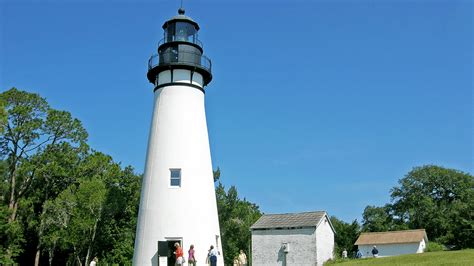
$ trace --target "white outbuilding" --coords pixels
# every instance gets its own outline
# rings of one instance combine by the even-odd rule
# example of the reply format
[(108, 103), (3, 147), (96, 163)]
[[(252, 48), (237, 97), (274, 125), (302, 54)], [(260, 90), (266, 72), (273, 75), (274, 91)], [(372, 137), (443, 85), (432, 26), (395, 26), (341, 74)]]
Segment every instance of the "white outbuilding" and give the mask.
[(313, 212), (296, 213), (278, 214), (271, 214), (263, 215), (255, 224), (251, 226), (252, 240), (252, 259), (253, 265), (264, 266), (315, 266), (323, 265), (324, 262), (333, 258), (334, 246), (334, 239), (335, 231), (326, 212), (324, 211), (317, 211)]
[(357, 245), (363, 257), (372, 257), (372, 250), (375, 245), (378, 252), (379, 257), (393, 256), (407, 254), (423, 253), (428, 242), (427, 234), (424, 229), (418, 229), (416, 230), (390, 231), (386, 232), (371, 232), (361, 233), (354, 245)]

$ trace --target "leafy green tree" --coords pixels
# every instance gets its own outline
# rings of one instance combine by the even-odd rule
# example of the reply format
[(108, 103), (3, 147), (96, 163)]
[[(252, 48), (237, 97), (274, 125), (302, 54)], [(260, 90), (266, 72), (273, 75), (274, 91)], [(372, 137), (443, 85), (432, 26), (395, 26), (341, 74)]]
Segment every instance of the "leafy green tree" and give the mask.
[[(7, 116), (7, 120), (2, 123), (2, 129), (3, 133), (0, 138), (1, 154), (6, 158), (7, 170), (3, 177), (6, 186), (2, 186), (2, 200), (8, 205), (8, 224), (17, 224), (17, 215), (20, 202), (25, 203), (24, 214), (35, 214), (33, 210), (27, 208), (34, 208), (34, 200), (27, 198), (34, 189), (32, 185), (37, 178), (38, 169), (42, 166), (43, 160), (39, 159), (45, 150), (65, 142), (73, 144), (82, 144), (88, 136), (78, 119), (73, 119), (68, 112), (55, 110), (49, 107), (45, 99), (36, 94), (23, 91), (13, 88), (0, 94), (0, 102), (4, 103)], [(20, 225), (21, 230), (15, 234), (14, 239), (6, 235), (1, 235), (7, 248), (6, 256), (12, 257), (22, 251), (20, 246), (12, 244), (21, 242), (25, 227)], [(19, 251), (12, 250), (20, 247)], [(30, 216), (24, 220), (30, 220)]]
[(33, 232), (30, 232), (37, 235), (38, 240), (36, 248), (35, 265), (39, 265), (43, 241), (43, 232), (50, 226), (44, 220), (45, 215), (43, 215), (45, 211), (44, 205), (51, 199), (55, 198), (70, 185), (77, 182), (77, 178), (75, 174), (75, 170), (78, 166), (85, 155), (85, 146), (75, 147), (66, 142), (55, 145), (49, 145), (29, 161), (36, 169), (36, 177), (32, 183), (33, 190), (26, 196), (33, 202), (36, 215), (32, 216), (26, 221)]
[(0, 265), (8, 265), (16, 263), (13, 258), (18, 256), (22, 250), (22, 247), (25, 241), (23, 234), (23, 229), (21, 224), (17, 221), (13, 222), (9, 222), (9, 217), (12, 215), (4, 199), (9, 187), (7, 182), (8, 165), (6, 161), (0, 161), (0, 175), (2, 179), (2, 182), (0, 182), (0, 198), (2, 201), (0, 207)]
[(119, 177), (121, 176), (121, 170), (119, 165), (113, 162), (111, 157), (99, 152), (94, 152), (86, 157), (76, 169), (80, 186), (72, 185), (78, 188), (68, 190), (74, 192), (74, 198), (76, 203), (67, 236), (68, 242), (72, 247), (75, 259), (78, 263), (82, 261), (87, 265), (92, 256), (99, 251), (93, 249), (97, 235), (104, 220), (107, 211), (106, 202), (111, 187), (117, 185)]
[(429, 238), (446, 245), (451, 245), (457, 248), (474, 248), (474, 176), (457, 170), (445, 168), (433, 165), (427, 165), (420, 167), (416, 167), (403, 178), (399, 180), (399, 185), (395, 187), (391, 190), (391, 194), (394, 215), (407, 224), (412, 229), (422, 228), (426, 229)]
[(95, 246), (98, 251), (97, 254), (101, 259), (101, 263), (116, 263), (120, 265), (129, 265), (133, 256), (133, 252), (138, 211), (140, 194), (141, 176), (135, 174), (132, 167), (126, 167), (117, 178), (115, 183), (109, 187), (104, 212), (104, 218), (102, 221)]
[(76, 193), (76, 197), (75, 197), (77, 204), (74, 210), (72, 219), (71, 220), (71, 227), (68, 239), (73, 246), (78, 258), (81, 253), (85, 253), (84, 265), (88, 265), (91, 255), (92, 249), (96, 236), (98, 225), (101, 220), (107, 192), (104, 182), (99, 179), (94, 178), (91, 180), (84, 180), (80, 185)]
[(0, 99), (0, 133), (3, 133), (5, 126), (7, 122), (8, 116), (8, 114), (5, 108), (5, 103), (3, 99)]
[(240, 250), (244, 250), (246, 254), (250, 254), (250, 240), (251, 242), (250, 226), (258, 220), (262, 214), (257, 205), (250, 202), (245, 199), (239, 199), (236, 187), (232, 186), (226, 191), (224, 186), (220, 181), (220, 169), (214, 172), (214, 180), (218, 182), (216, 189), (216, 195), (219, 219), (224, 256), (224, 261), (225, 265), (231, 265), (235, 256), (238, 255)]
[(29, 153), (37, 149), (38, 145), (41, 145), (41, 141), (43, 123), (49, 107), (46, 101), (38, 95), (25, 92), (13, 88), (0, 94), (0, 99), (6, 103), (6, 108), (8, 115), (8, 120), (4, 127), (4, 133), (0, 139), (0, 144), (2, 149), (2, 153), (6, 156), (9, 170), (6, 176), (9, 185), (8, 206), (10, 213), (9, 222), (15, 222), (19, 199), (25, 194), (31, 182), (32, 178), (31, 174), (24, 176), (19, 174), (21, 165), (30, 155)]
[(407, 225), (394, 218), (392, 212), (392, 207), (389, 203), (382, 207), (371, 206), (367, 206), (364, 210), (363, 214), (362, 231), (367, 232), (381, 232), (388, 231), (401, 230), (408, 229)]
[[(45, 233), (45, 237), (44, 241), (45, 245), (54, 249), (59, 240), (64, 241), (64, 248), (72, 248), (72, 253), (75, 263), (82, 265), (88, 265), (96, 235), (98, 226), (101, 219), (107, 191), (103, 181), (96, 178), (82, 180), (78, 186), (72, 185), (61, 193), (61, 195), (52, 203), (45, 206), (47, 211), (43, 214), (52, 216), (44, 217), (44, 221), (50, 226), (49, 231)], [(54, 210), (51, 208), (58, 208)]]
[(42, 248), (46, 249), (48, 256), (48, 264), (53, 265), (54, 257), (57, 249), (67, 249), (67, 231), (72, 216), (77, 203), (74, 198), (74, 193), (69, 190), (74, 187), (70, 186), (59, 194), (54, 200), (47, 200), (43, 206), (43, 211), (41, 215), (41, 224), (43, 232), (40, 240)]
[[(68, 258), (68, 262), (74, 264), (87, 265), (92, 257), (97, 256), (101, 257), (101, 263), (115, 263), (121, 265), (129, 264), (133, 255), (133, 248), (140, 189), (140, 176), (134, 174), (131, 166), (121, 170), (118, 164), (114, 163), (110, 156), (96, 152), (85, 157), (75, 169), (78, 176), (77, 182), (72, 184), (58, 195), (54, 201), (47, 201), (44, 205), (44, 213), (42, 219), (46, 228), (42, 240), (51, 264), (56, 252)], [(52, 264), (58, 264), (57, 260)]]
[(338, 219), (334, 215), (330, 219), (333, 226), (336, 232), (335, 237), (335, 250), (336, 256), (341, 256), (343, 250), (346, 248), (349, 254), (356, 252), (357, 250), (354, 244), (360, 234), (361, 228), (356, 219), (351, 223), (347, 223), (343, 221)]
[(22, 225), (17, 221), (9, 222), (9, 218), (11, 215), (10, 211), (7, 206), (0, 206), (0, 265), (12, 265), (17, 262), (13, 259), (20, 255), (23, 250), (23, 245), (26, 241), (24, 238)]
[(69, 112), (55, 110), (49, 107), (45, 99), (36, 94), (20, 91), (15, 88), (13, 88), (0, 94), (1, 101), (5, 102), (8, 119), (4, 126), (5, 131), (0, 140), (2, 152), (7, 158), (9, 169), (7, 176), (10, 185), (9, 192), (9, 209), (12, 213), (9, 221), (15, 221), (19, 199), (27, 193), (31, 183), (35, 177), (36, 169), (34, 164), (28, 164), (29, 168), (22, 169), (22, 164), (28, 161), (32, 156), (41, 151), (45, 146), (52, 145), (65, 141), (73, 143), (82, 143), (87, 137), (87, 133), (82, 126), (79, 120), (73, 119)]
[(133, 247), (140, 192), (140, 176), (135, 174), (131, 167), (121, 168), (110, 156), (91, 150), (86, 143), (87, 133), (79, 120), (73, 118), (69, 112), (52, 109), (45, 100), (37, 94), (21, 91), (13, 88), (0, 94), (0, 177), (2, 181), (0, 185), (0, 264), (32, 264), (34, 259), (35, 265), (44, 264), (88, 264), (92, 256), (99, 256), (104, 263), (130, 264), (133, 254)]

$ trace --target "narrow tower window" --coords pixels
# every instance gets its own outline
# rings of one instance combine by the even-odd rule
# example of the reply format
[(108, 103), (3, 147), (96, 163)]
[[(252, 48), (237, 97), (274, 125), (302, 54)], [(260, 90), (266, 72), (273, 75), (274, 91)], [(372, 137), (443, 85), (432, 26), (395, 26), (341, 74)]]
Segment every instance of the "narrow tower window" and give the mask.
[(181, 169), (170, 169), (170, 186), (173, 187), (180, 187), (181, 185)]

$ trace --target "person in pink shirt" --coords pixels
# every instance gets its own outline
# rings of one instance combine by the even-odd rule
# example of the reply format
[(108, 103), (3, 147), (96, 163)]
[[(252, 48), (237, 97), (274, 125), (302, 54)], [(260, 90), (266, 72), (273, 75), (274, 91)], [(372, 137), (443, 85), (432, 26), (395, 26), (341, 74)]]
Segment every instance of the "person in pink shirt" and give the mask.
[(188, 251), (188, 264), (189, 266), (193, 265), (191, 266), (196, 266), (196, 259), (194, 253), (195, 255), (194, 245), (190, 245), (190, 249)]

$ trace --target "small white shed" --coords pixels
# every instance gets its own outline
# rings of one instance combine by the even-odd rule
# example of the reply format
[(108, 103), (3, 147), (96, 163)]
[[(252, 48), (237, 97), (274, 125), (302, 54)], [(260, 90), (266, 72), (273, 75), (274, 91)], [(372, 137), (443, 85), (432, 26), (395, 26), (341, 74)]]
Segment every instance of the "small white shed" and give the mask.
[(372, 257), (372, 250), (375, 245), (377, 249), (379, 257), (392, 256), (407, 254), (423, 253), (428, 242), (427, 234), (424, 229), (419, 229), (417, 230), (389, 231), (387, 232), (371, 232), (361, 233), (354, 245), (357, 245), (363, 257)]
[(333, 258), (334, 246), (334, 237), (335, 231), (326, 212), (324, 211), (311, 212), (263, 215), (251, 228), (252, 238), (252, 264), (258, 266), (309, 266), (322, 265), (326, 261)]

